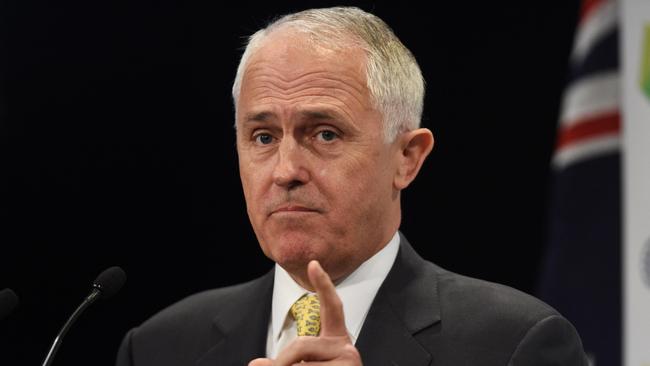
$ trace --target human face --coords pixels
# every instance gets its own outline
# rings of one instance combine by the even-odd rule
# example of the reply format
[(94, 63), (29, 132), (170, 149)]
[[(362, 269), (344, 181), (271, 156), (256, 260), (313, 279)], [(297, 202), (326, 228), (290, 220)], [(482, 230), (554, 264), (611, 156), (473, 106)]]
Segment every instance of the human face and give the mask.
[(314, 47), (301, 35), (292, 34), (287, 30), (276, 30), (250, 58), (243, 79), (237, 106), (237, 143), (240, 172), (249, 218), (264, 253), (296, 277), (304, 277), (309, 260), (317, 259), (334, 280), (347, 275), (384, 246), (398, 228), (400, 219), (399, 194), (393, 183), (399, 152), (396, 144), (385, 144), (380, 113), (372, 106), (365, 76), (365, 55), (357, 48), (336, 51)]

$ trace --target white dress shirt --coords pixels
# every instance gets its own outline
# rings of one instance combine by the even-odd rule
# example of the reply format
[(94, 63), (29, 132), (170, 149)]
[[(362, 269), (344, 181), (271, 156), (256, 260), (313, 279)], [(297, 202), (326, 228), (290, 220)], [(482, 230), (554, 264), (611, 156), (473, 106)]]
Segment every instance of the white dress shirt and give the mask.
[[(400, 239), (397, 231), (387, 245), (381, 250), (363, 263), (359, 267), (336, 286), (337, 292), (343, 304), (346, 328), (354, 345), (357, 339), (369, 309), (380, 286), (384, 281), (394, 262), (398, 252)], [(300, 286), (293, 279), (283, 268), (276, 264), (275, 268), (271, 315), (268, 330), (266, 353), (267, 357), (275, 358), (282, 349), (297, 337), (295, 322), (289, 311), (294, 302), (304, 295), (310, 292)]]

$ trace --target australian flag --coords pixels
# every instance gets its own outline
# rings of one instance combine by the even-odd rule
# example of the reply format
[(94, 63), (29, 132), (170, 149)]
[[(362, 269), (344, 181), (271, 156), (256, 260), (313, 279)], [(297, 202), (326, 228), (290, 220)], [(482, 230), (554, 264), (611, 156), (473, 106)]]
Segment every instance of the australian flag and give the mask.
[(559, 124), (556, 147), (552, 163), (553, 169), (548, 240), (538, 295), (558, 310), (574, 324), (581, 336), (592, 365), (603, 366), (619, 366), (621, 362), (621, 166), (620, 108), (618, 38), (619, 21), (618, 4), (614, 1), (583, 1), (570, 61), (569, 76), (564, 95)]

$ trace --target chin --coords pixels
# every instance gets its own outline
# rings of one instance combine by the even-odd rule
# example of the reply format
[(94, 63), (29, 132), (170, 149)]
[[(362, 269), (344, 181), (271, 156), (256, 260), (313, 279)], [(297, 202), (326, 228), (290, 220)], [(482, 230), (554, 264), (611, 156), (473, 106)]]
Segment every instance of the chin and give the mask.
[(286, 267), (288, 265), (293, 267), (302, 265), (306, 265), (309, 261), (318, 257), (309, 243), (303, 242), (288, 242), (285, 241), (273, 243), (270, 251), (274, 261)]
[(270, 240), (266, 241), (264, 251), (267, 256), (286, 270), (290, 272), (306, 270), (307, 265), (312, 259), (322, 260), (322, 244), (315, 240), (313, 236), (302, 233), (287, 233), (275, 236)]

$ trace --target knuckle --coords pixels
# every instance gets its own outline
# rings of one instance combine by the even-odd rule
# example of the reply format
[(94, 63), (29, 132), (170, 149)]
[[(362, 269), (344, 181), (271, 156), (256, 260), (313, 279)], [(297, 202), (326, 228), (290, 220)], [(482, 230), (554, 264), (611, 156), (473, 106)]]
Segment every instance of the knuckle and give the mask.
[(261, 366), (269, 364), (263, 359), (258, 358), (253, 360), (248, 363), (248, 366)]
[(314, 340), (318, 337), (306, 336), (298, 336), (292, 343), (292, 347), (296, 349), (304, 349), (309, 347), (313, 344)]
[(346, 344), (343, 349), (342, 354), (343, 358), (357, 361), (361, 362), (361, 358), (359, 353), (355, 346), (351, 344)]
[(294, 343), (291, 345), (295, 348), (304, 348), (307, 341), (307, 337), (301, 336), (300, 336), (296, 338), (295, 339), (292, 343)]

